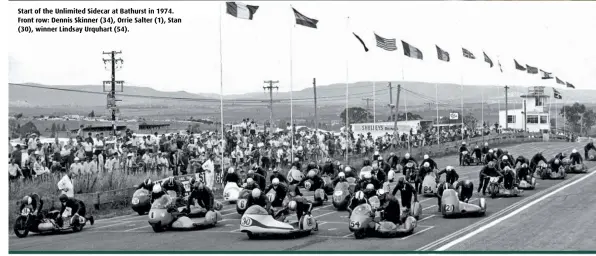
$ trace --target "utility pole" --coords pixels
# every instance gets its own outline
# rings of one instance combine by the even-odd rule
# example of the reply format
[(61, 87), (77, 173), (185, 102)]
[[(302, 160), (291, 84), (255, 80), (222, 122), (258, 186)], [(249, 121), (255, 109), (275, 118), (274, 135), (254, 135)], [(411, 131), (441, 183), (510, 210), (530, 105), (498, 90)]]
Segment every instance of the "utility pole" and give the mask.
[(388, 85), (390, 93), (389, 94), (390, 98), (390, 102), (388, 106), (389, 106), (390, 110), (390, 120), (394, 120), (393, 111), (393, 97), (392, 90), (393, 88), (391, 83), (390, 81)]
[(272, 129), (273, 127), (273, 89), (279, 90), (278, 89), (280, 88), (277, 86), (273, 86), (273, 84), (276, 84), (280, 82), (278, 81), (267, 80), (263, 82), (270, 85), (266, 86), (263, 86), (264, 91), (265, 90), (269, 90), (270, 102), (269, 106), (270, 110), (270, 117), (269, 130), (271, 136), (273, 133)]
[[(397, 123), (398, 117), (397, 119), (398, 113), (398, 108), (399, 100), (400, 96), (401, 86), (402, 85), (398, 84), (397, 89), (397, 95), (395, 107), (396, 111), (394, 121), (394, 139), (397, 141), (395, 142), (399, 141), (399, 137), (397, 129)], [(392, 113), (393, 115), (393, 110)]]
[[(115, 136), (117, 131), (116, 118), (116, 114), (118, 110), (116, 103), (116, 84), (120, 84), (121, 88), (120, 92), (123, 92), (123, 85), (124, 81), (117, 81), (115, 77), (116, 69), (116, 63), (120, 62), (122, 64), (124, 60), (120, 58), (116, 59), (116, 55), (123, 53), (120, 51), (111, 51), (109, 52), (103, 52), (104, 55), (108, 55), (111, 57), (108, 59), (103, 59), (105, 65), (109, 61), (111, 64), (111, 81), (103, 81), (103, 85), (104, 92), (108, 92), (107, 97), (107, 108), (111, 111), (112, 115), (112, 119), (113, 135)], [(110, 84), (111, 86), (110, 90), (106, 90), (106, 85)]]
[[(372, 101), (374, 101), (374, 99), (370, 98), (363, 98), (362, 100), (366, 101), (366, 107), (367, 113), (370, 109), (370, 105), (368, 104)], [(369, 121), (368, 115), (367, 117), (367, 121)]]
[[(505, 128), (508, 129), (508, 91), (510, 87), (506, 86), (505, 87), (505, 105), (506, 111), (505, 124)], [(525, 128), (525, 123), (524, 125), (524, 130)]]

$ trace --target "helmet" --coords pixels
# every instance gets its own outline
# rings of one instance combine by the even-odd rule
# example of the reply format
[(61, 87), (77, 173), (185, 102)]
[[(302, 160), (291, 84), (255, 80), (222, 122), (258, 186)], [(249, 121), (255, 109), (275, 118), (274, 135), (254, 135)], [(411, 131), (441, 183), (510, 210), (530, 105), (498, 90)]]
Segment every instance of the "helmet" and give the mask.
[(578, 150), (574, 149), (573, 148), (572, 153), (577, 153), (577, 151)]
[(486, 142), (485, 141), (484, 146), (488, 146), (488, 142)]
[(28, 196), (25, 196), (24, 198), (23, 196), (22, 203), (28, 205), (32, 203), (32, 198)]
[(527, 168), (528, 166), (526, 163), (522, 164), (521, 168), (522, 167), (523, 168)]
[(369, 184), (366, 185), (366, 190), (374, 190), (374, 185), (369, 183)]
[(358, 191), (355, 195), (355, 197), (357, 200), (361, 200), (364, 199), (365, 196), (363, 192), (362, 191)]
[(454, 170), (454, 167), (452, 166), (448, 166), (447, 165), (446, 170)]
[(151, 179), (147, 179), (144, 181), (144, 185), (150, 185), (152, 183)]
[(345, 168), (345, 172), (350, 172), (351, 171), (351, 167), (347, 166)]
[(383, 157), (381, 156), (379, 156), (377, 160), (381, 161), (382, 159), (383, 161)]
[(272, 181), (272, 185), (278, 185), (280, 181), (279, 180), (278, 178), (274, 178)]
[(466, 145), (466, 142), (464, 141), (463, 140), (462, 145)]
[(408, 153), (406, 153), (405, 156), (406, 159), (409, 159), (410, 158), (410, 154)]
[(480, 147), (477, 145), (474, 147), (477, 149)]
[(247, 184), (251, 184), (255, 182), (254, 181), (252, 178), (247, 178), (246, 182)]
[(379, 151), (375, 151), (374, 155), (379, 155)]
[(386, 193), (385, 192), (383, 189), (379, 189), (378, 191), (377, 189), (377, 196), (380, 196)]
[(59, 196), (59, 198), (60, 202), (64, 203), (68, 200), (68, 196), (65, 194), (63, 194)]
[(403, 177), (399, 177), (398, 182), (400, 184), (406, 183), (405, 182), (405, 177), (401, 176)]
[(275, 173), (279, 172), (278, 171), (277, 167), (276, 169), (275, 167), (272, 171)]
[(465, 180), (463, 186), (463, 187), (468, 188), (472, 187), (473, 185), (473, 183), (469, 180)]
[(425, 154), (424, 157), (425, 161), (427, 159), (429, 159), (429, 155), (427, 154)]
[(296, 210), (297, 206), (297, 202), (293, 200), (294, 201), (290, 201), (288, 205), (289, 210), (294, 211)]
[(559, 159), (557, 159), (553, 162), (556, 164), (559, 164), (560, 160), (559, 162)]
[(248, 172), (248, 174), (251, 174), (255, 172), (253, 169), (249, 169)]
[(257, 188), (256, 188), (252, 190), (252, 197), (256, 199), (260, 197), (261, 195), (261, 190)]
[(504, 169), (504, 171), (509, 171), (512, 169), (508, 166), (507, 165)]
[(308, 177), (313, 178), (316, 174), (317, 173), (313, 170), (310, 170), (308, 173)]
[(495, 152), (491, 149), (490, 148), (489, 153), (493, 153)]
[(503, 154), (508, 155), (508, 150), (504, 150), (503, 153)]
[(431, 167), (430, 166), (430, 163), (429, 162), (425, 162), (423, 166), (427, 168)]
[(202, 182), (196, 185), (197, 190), (202, 191), (205, 189), (205, 186)]
[(340, 172), (338, 175), (339, 178), (345, 178), (345, 173), (344, 172)]
[(494, 168), (494, 164), (495, 166), (494, 161), (490, 161), (487, 166), (490, 168)]
[(157, 185), (156, 183), (153, 187), (153, 191), (151, 192), (156, 193), (160, 193), (162, 190), (162, 188), (160, 184), (158, 183)]
[(363, 174), (364, 178), (365, 179), (371, 179), (372, 177), (371, 173), (369, 172)]
[(230, 167), (228, 170), (228, 174), (231, 174), (235, 172), (233, 171), (235, 171), (233, 167)]
[(502, 160), (508, 160), (508, 155), (507, 157), (506, 155), (502, 157)]
[(392, 181), (393, 180), (395, 175), (395, 171), (393, 170), (391, 170), (389, 171), (387, 176), (389, 181)]

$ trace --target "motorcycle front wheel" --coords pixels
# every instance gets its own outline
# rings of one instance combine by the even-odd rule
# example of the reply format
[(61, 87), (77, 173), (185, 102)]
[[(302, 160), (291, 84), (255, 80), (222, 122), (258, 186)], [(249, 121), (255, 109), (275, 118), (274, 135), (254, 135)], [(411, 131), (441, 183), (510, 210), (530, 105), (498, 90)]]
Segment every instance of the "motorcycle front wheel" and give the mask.
[(354, 234), (355, 238), (358, 239), (362, 239), (366, 237), (366, 232), (363, 230), (358, 230), (360, 231), (355, 231)]
[(19, 216), (16, 220), (13, 226), (13, 230), (16, 236), (20, 238), (23, 238), (27, 236), (29, 232), (29, 230), (27, 226), (27, 218), (24, 216)]

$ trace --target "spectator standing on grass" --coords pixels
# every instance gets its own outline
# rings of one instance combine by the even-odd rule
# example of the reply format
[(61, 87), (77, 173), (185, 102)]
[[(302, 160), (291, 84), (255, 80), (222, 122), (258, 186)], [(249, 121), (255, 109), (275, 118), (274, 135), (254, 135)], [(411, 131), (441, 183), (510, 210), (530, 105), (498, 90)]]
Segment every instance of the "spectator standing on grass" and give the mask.
[(213, 189), (214, 181), (214, 168), (213, 155), (209, 155), (209, 158), (203, 163), (202, 167), (205, 172), (205, 179), (206, 179), (205, 183), (208, 188)]
[(23, 176), (21, 169), (14, 158), (11, 158), (10, 161), (8, 170), (9, 174), (9, 180), (11, 181), (18, 180), (18, 178)]

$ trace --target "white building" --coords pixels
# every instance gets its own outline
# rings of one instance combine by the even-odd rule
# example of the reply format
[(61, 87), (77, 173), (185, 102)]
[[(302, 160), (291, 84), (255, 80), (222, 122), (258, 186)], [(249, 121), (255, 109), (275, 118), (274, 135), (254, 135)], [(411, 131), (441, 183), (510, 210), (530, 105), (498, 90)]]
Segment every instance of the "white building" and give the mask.
[(544, 94), (544, 86), (536, 86), (528, 89), (528, 95), (521, 95), (526, 114), (524, 116), (524, 109), (508, 109), (506, 118), (506, 111), (502, 109), (499, 113), (499, 123), (502, 128), (506, 128), (520, 130), (526, 130), (529, 132), (548, 132), (550, 129), (550, 115), (547, 102), (550, 97)]

